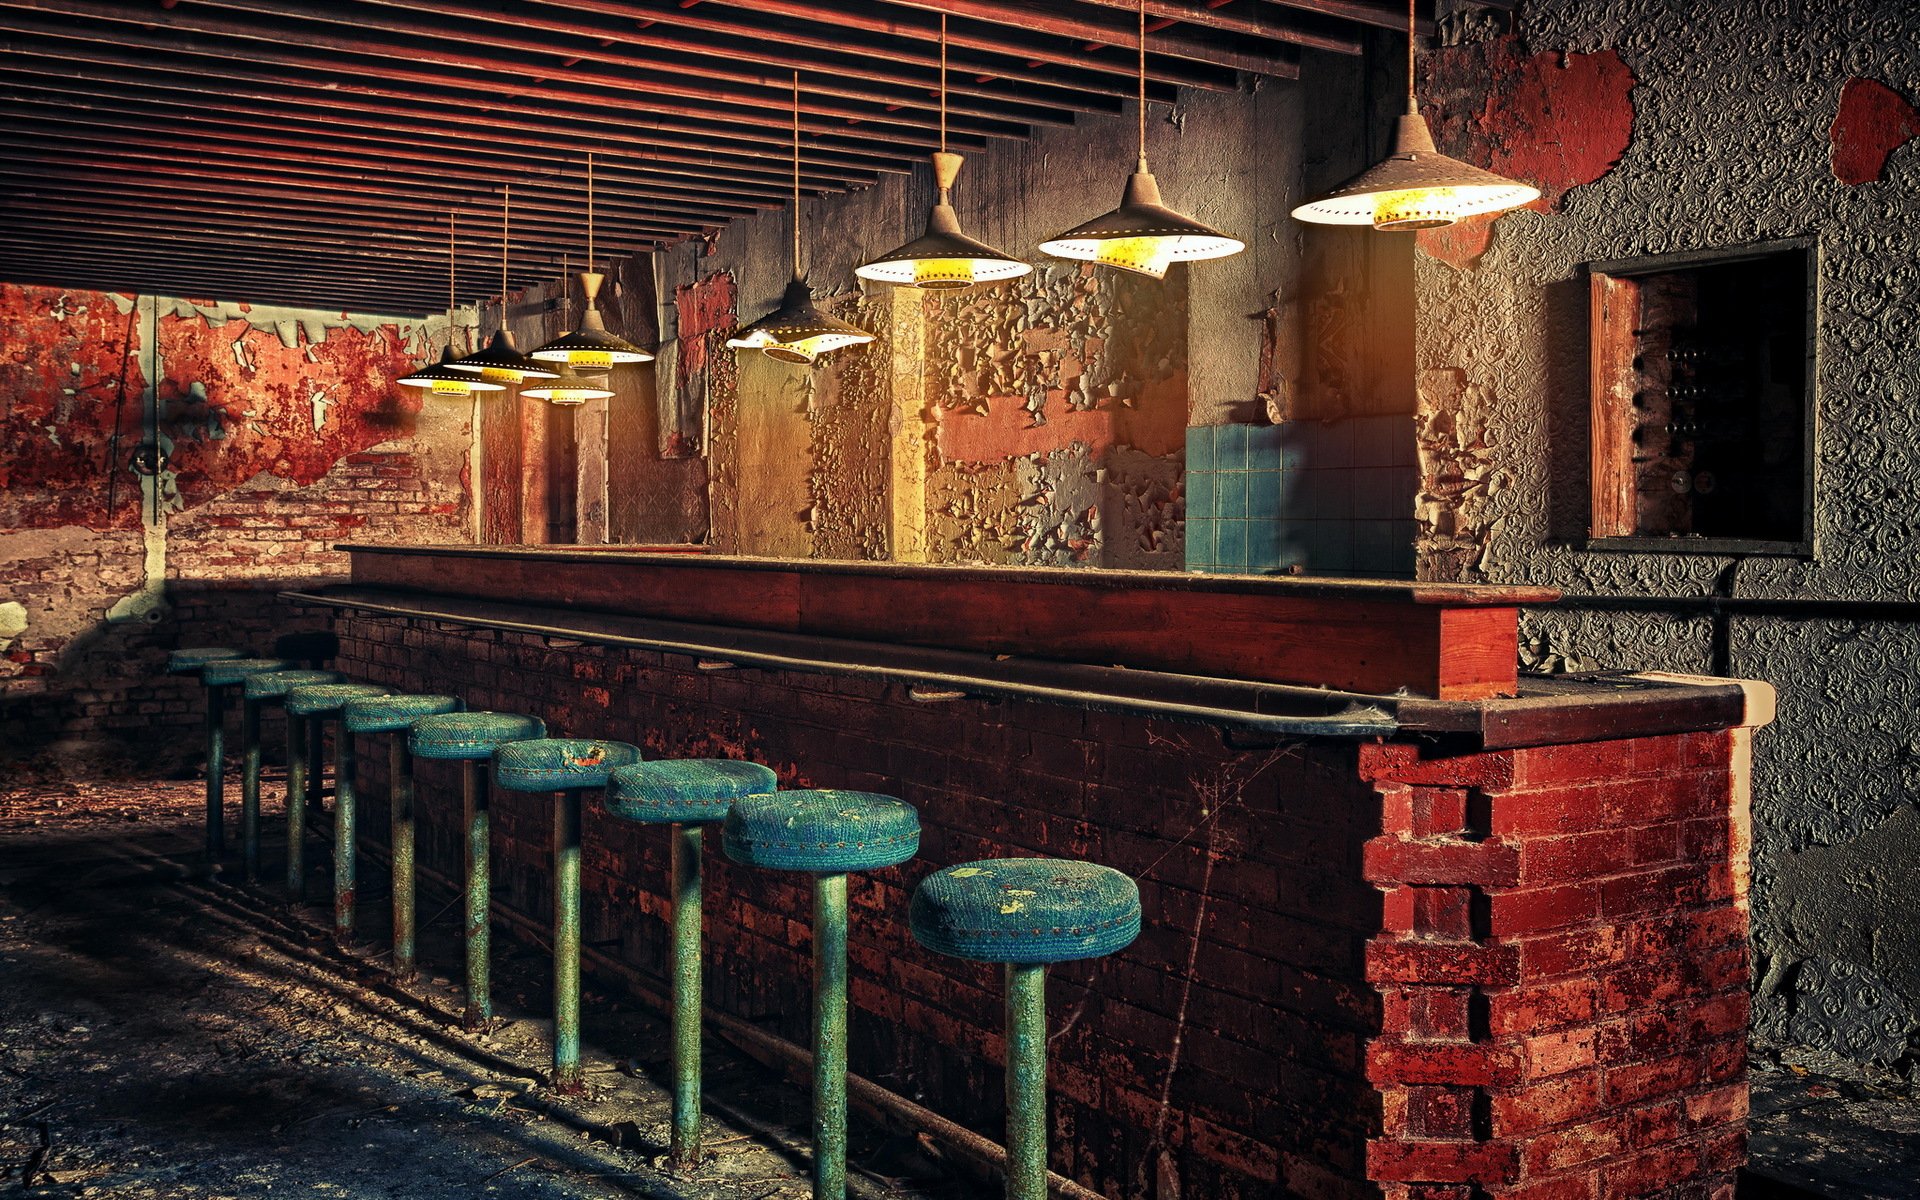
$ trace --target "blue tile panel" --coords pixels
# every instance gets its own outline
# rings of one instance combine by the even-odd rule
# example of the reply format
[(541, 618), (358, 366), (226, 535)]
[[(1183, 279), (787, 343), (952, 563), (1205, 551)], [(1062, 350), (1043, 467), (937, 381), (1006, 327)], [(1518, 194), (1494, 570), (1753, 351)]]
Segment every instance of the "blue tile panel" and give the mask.
[(1411, 578), (1414, 570), (1415, 510), (1418, 480), (1411, 416), (1355, 417), (1329, 422), (1302, 421), (1278, 425), (1229, 425), (1190, 428), (1187, 432), (1186, 485), (1186, 552), (1189, 571), (1223, 573), (1290, 573)]

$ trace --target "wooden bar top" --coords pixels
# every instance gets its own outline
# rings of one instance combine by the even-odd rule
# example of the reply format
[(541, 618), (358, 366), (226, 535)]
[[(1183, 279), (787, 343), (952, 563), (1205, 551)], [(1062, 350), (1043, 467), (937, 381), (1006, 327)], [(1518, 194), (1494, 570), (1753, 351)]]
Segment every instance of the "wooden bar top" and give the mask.
[(1085, 569), (989, 567), (733, 557), (690, 552), (698, 548), (399, 546), (349, 544), (354, 586), (626, 615), (1249, 680), (1454, 700), (1516, 694), (1518, 605), (1552, 603), (1559, 593), (1545, 588)]

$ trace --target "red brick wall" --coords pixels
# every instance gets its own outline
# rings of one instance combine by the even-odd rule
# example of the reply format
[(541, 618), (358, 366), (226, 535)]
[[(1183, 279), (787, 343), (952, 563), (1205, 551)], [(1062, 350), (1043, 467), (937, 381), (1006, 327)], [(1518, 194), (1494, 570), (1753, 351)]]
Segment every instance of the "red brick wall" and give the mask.
[[(912, 884), (932, 869), (971, 858), (1035, 853), (1087, 858), (1125, 870), (1141, 883), (1146, 927), (1135, 946), (1103, 961), (1060, 966), (1050, 974), (1053, 1165), (1116, 1198), (1153, 1195), (1167, 1181), (1189, 1196), (1354, 1198), (1393, 1195), (1468, 1196), (1425, 1184), (1571, 1182), (1590, 1189), (1651, 1168), (1636, 1153), (1723, 1155), (1730, 1150), (1726, 1082), (1743, 1026), (1727, 1025), (1745, 964), (1724, 988), (1693, 972), (1689, 937), (1738, 945), (1716, 872), (1701, 884), (1639, 864), (1593, 884), (1591, 909), (1560, 910), (1533, 892), (1565, 882), (1540, 876), (1564, 838), (1509, 825), (1594, 790), (1593, 778), (1630, 781), (1607, 795), (1671, 798), (1644, 821), (1647, 854), (1700, 855), (1716, 805), (1725, 820), (1725, 753), (1711, 737), (1620, 743), (1577, 761), (1547, 750), (1421, 762), (1399, 749), (1334, 744), (1237, 748), (1216, 729), (1013, 701), (914, 702), (888, 683), (753, 670), (702, 672), (684, 658), (393, 618), (342, 615), (343, 667), (354, 676), (544, 717), (558, 734), (634, 740), (651, 756), (742, 755), (774, 765), (785, 785), (862, 787), (904, 797), (922, 812), (922, 853), (903, 868), (861, 876), (853, 885), (853, 1069), (992, 1136), (1000, 1129), (1001, 996), (998, 971), (924, 953), (903, 920)], [(709, 846), (709, 1002), (806, 1041), (810, 903), (803, 879), (730, 867)], [(586, 831), (586, 931), (642, 970), (661, 975), (666, 846), (661, 833), (611, 820), (590, 803)], [(496, 875), (507, 903), (543, 921), (549, 912), (549, 802), (507, 794), (496, 800)], [(1619, 969), (1616, 990), (1550, 1006), (1579, 965), (1545, 957), (1564, 935), (1617, 920), (1617, 952), (1657, 967), (1647, 948), (1669, 937), (1677, 975)], [(424, 861), (457, 873), (457, 776), (439, 764), (421, 764)], [(384, 756), (370, 743), (361, 754), (369, 795), (381, 795)], [(1497, 823), (1479, 842), (1459, 836), (1472, 820)], [(1608, 764), (1627, 752), (1645, 780)]]
[(1466, 1197), (1472, 1184), (1497, 1197), (1562, 1200), (1665, 1195), (1728, 1198), (1745, 1149), (1748, 959), (1742, 873), (1745, 839), (1730, 787), (1735, 733), (1719, 732), (1566, 746), (1425, 762), (1404, 745), (1368, 748), (1361, 765), (1385, 799), (1383, 833), (1364, 850), (1366, 876), (1386, 893), (1384, 926), (1367, 950), (1368, 974), (1384, 998), (1383, 1033), (1368, 1049), (1368, 1075), (1385, 1097), (1383, 1134), (1369, 1146), (1369, 1171), (1406, 1200)]

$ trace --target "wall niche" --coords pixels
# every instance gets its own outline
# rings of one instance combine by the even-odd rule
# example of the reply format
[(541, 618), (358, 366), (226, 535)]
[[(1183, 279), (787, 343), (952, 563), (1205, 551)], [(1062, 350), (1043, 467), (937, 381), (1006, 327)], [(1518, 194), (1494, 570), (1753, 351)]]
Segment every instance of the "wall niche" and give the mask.
[(1811, 556), (1817, 258), (1812, 238), (1720, 250), (1587, 264), (1591, 302), (1590, 351), (1591, 509), (1588, 548)]

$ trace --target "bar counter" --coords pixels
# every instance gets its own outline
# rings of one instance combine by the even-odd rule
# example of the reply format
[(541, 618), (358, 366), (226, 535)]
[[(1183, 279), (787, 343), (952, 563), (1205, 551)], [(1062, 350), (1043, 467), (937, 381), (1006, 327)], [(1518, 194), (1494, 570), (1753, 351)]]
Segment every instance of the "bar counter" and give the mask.
[[(1000, 985), (992, 970), (925, 953), (906, 932), (911, 885), (934, 868), (976, 858), (1042, 854), (1102, 862), (1138, 879), (1146, 915), (1140, 940), (1112, 958), (1061, 967), (1050, 976), (1053, 1169), (1108, 1197), (1187, 1196), (1438, 1197), (1472, 1185), (1494, 1194), (1619, 1195), (1651, 1155), (1710, 1195), (1728, 1186), (1743, 1151), (1745, 1114), (1747, 769), (1751, 731), (1771, 718), (1766, 685), (1646, 674), (1556, 680), (1516, 675), (1518, 607), (1553, 602), (1548, 589), (1124, 572), (784, 561), (597, 547), (351, 546), (352, 580), (290, 597), (332, 610), (350, 676), (544, 718), (555, 735), (629, 740), (653, 757), (728, 756), (767, 762), (786, 786), (849, 787), (900, 796), (921, 811), (920, 857), (854, 881), (851, 1061), (870, 1097), (893, 1094), (994, 1138), (1000, 1129)], [(805, 1042), (809, 900), (804, 885), (709, 858), (709, 1001), (719, 1020)], [(591, 810), (586, 831), (586, 932), (611, 980), (664, 976), (665, 844)], [(546, 811), (506, 795), (495, 802), (498, 900), (513, 922), (532, 929), (548, 910)], [(421, 765), (422, 864), (458, 875), (457, 787)]]

